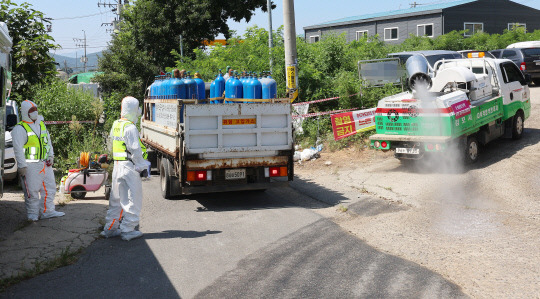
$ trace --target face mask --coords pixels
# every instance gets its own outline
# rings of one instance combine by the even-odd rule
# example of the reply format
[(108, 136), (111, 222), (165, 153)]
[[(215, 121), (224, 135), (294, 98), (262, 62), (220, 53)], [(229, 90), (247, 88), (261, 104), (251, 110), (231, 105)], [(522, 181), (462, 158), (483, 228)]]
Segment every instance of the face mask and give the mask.
[(38, 113), (39, 112), (36, 111), (32, 112), (28, 114), (31, 120), (35, 121), (35, 119), (36, 121), (38, 117)]

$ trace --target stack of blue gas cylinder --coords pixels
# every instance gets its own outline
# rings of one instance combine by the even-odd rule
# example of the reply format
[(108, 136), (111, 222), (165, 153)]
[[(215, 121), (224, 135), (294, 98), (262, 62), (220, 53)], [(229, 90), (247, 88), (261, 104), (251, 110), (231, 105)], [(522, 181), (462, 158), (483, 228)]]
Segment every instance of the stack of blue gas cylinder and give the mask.
[[(240, 75), (236, 73), (226, 79), (220, 71), (210, 85), (210, 104), (227, 103), (252, 103), (251, 99), (273, 99), (277, 97), (277, 84), (268, 71), (258, 74), (250, 72), (245, 72)], [(175, 78), (170, 73), (165, 75), (157, 76), (154, 82), (150, 87), (149, 94), (149, 99), (194, 99), (203, 100), (206, 98), (205, 93), (205, 84), (203, 80), (199, 78), (191, 78), (190, 73), (187, 72), (185, 78)], [(239, 99), (232, 102), (231, 99)]]
[[(250, 72), (245, 72), (240, 75), (236, 72), (226, 80), (220, 72), (217, 76), (215, 80), (212, 82), (210, 90), (210, 98), (219, 98), (224, 97), (224, 100), (214, 100), (210, 103), (220, 103), (223, 101), (226, 103), (233, 103), (238, 102), (253, 103), (245, 100), (254, 99), (273, 99), (277, 97), (277, 82), (271, 77), (269, 72), (265, 72), (258, 74)], [(232, 99), (242, 99), (245, 101), (229, 101)]]
[(149, 98), (152, 99), (205, 99), (205, 84), (203, 80), (199, 78), (191, 78), (190, 73), (187, 71), (185, 78), (175, 78), (169, 72), (165, 75), (156, 76), (154, 83), (150, 85)]

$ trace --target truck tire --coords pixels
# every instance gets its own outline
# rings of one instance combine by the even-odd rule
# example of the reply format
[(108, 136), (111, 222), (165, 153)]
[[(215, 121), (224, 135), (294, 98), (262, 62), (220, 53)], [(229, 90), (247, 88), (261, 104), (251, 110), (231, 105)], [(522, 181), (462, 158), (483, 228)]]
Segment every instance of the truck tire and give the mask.
[(166, 158), (160, 158), (161, 161), (159, 169), (160, 177), (160, 183), (162, 196), (166, 199), (170, 199), (172, 194), (171, 193), (171, 182), (170, 169), (171, 165), (170, 161)]
[(469, 136), (467, 139), (466, 145), (463, 152), (464, 158), (466, 164), (471, 164), (477, 162), (479, 154), (479, 144), (476, 137), (474, 136)]
[(523, 114), (520, 110), (520, 112), (517, 112), (513, 119), (512, 132), (512, 139), (517, 140), (521, 138), (522, 138), (523, 133), (524, 129), (524, 119)]

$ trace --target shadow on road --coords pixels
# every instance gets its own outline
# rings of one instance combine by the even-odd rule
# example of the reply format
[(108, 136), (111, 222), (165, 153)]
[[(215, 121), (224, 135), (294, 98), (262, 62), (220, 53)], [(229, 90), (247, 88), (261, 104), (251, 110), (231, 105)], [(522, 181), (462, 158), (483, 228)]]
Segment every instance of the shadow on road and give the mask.
[(222, 233), (222, 231), (209, 231), (211, 230), (203, 231), (192, 231), (172, 230), (168, 230), (158, 233), (148, 233), (144, 234), (143, 238), (146, 239), (163, 239), (186, 238), (196, 238), (203, 237), (207, 235), (216, 234)]
[(432, 271), (415, 263), (381, 252), (343, 230), (337, 225), (327, 219), (322, 219), (277, 241), (240, 261), (237, 268), (224, 274), (213, 283), (197, 294), (196, 298), (462, 298), (466, 297), (458, 286)]
[(193, 195), (182, 199), (195, 200), (203, 206), (197, 208), (196, 212), (218, 212), (244, 210), (277, 209), (297, 207), (316, 209), (335, 205), (347, 199), (343, 194), (327, 188), (316, 183), (310, 180), (304, 180), (295, 175), (294, 181), (289, 182), (289, 187), (283, 188), (271, 188), (265, 191), (250, 191)]
[(82, 256), (77, 263), (67, 266), (20, 283), (0, 294), (0, 298), (134, 298), (181, 298), (174, 287), (151, 249), (143, 239), (138, 239), (127, 242), (118, 238), (98, 240), (85, 250)]

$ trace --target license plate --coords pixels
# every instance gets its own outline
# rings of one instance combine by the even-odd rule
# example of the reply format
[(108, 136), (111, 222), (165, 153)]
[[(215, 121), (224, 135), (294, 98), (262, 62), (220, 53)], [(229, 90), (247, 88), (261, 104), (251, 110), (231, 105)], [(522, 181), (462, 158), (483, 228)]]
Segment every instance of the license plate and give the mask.
[(228, 169), (226, 170), (225, 171), (225, 179), (227, 180), (231, 180), (244, 179), (246, 176), (246, 170), (244, 169)]
[(417, 148), (396, 148), (396, 153), (407, 154), (419, 154), (419, 149)]

